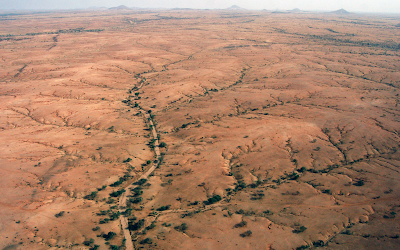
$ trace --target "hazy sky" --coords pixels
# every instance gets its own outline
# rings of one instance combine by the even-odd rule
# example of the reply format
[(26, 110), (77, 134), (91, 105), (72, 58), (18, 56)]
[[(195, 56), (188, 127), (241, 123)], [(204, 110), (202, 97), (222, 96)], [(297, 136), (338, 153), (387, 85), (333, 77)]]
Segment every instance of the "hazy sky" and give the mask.
[(125, 5), (129, 7), (156, 8), (195, 8), (202, 9), (227, 8), (233, 5), (237, 5), (241, 7), (249, 9), (286, 10), (297, 8), (304, 10), (335, 10), (343, 8), (349, 11), (358, 12), (379, 12), (400, 13), (400, 0), (245, 0), (169, 0), (0, 0), (0, 10), (23, 9), (31, 9), (35, 10), (42, 9), (66, 9), (95, 7), (114, 7), (120, 5)]

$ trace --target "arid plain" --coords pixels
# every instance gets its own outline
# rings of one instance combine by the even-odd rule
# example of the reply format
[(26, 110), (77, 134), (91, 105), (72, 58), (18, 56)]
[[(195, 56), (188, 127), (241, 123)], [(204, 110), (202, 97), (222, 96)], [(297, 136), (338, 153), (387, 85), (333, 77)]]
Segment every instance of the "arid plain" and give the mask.
[[(400, 243), (400, 95), (400, 16), (308, 13), (275, 13), (271, 12), (170, 10), (166, 11), (117, 11), (2, 14), (0, 20), (0, 249), (130, 249), (123, 231), (130, 233), (135, 249), (400, 249)], [(139, 180), (146, 171), (150, 175), (146, 180)], [(120, 226), (125, 217), (129, 228)]]

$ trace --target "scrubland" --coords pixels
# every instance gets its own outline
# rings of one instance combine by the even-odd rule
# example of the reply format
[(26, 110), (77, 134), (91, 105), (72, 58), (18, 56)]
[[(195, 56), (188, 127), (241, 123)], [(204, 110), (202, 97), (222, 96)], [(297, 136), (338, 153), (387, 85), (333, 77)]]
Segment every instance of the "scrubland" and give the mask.
[[(275, 13), (269, 12), (172, 10), (168, 11), (122, 11), (4, 14), (0, 16), (0, 191), (0, 249), (124, 249), (126, 244), (119, 217), (127, 217), (134, 249), (399, 249), (400, 173), (400, 107), (400, 37), (400, 16), (342, 15), (307, 13)], [(157, 166), (146, 181), (138, 180), (153, 164)], [(121, 195), (127, 195), (127, 204), (122, 207), (118, 200)], [(162, 151), (158, 158), (153, 149)], [(153, 136), (153, 126), (158, 133)]]

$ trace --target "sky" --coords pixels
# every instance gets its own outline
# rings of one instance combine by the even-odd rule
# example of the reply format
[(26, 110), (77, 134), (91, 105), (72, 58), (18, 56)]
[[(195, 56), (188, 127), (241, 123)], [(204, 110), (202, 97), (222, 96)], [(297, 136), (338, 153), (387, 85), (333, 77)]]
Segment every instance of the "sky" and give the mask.
[(152, 8), (184, 8), (207, 9), (222, 9), (227, 8), (233, 5), (237, 5), (243, 8), (257, 10), (267, 9), (268, 10), (288, 10), (298, 8), (302, 10), (315, 11), (331, 11), (343, 8), (351, 12), (375, 12), (400, 13), (400, 0), (189, 0), (123, 0), (0, 0), (0, 10), (35, 10), (58, 9), (74, 9), (94, 7), (115, 7), (121, 5), (125, 5), (129, 7)]

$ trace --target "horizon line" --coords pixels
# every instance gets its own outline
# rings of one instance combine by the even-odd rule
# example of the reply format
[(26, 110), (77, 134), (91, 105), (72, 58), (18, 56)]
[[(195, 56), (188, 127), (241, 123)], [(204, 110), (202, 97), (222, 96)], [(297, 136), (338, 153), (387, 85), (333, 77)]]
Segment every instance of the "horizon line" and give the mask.
[[(49, 8), (27, 9), (1, 9), (0, 7), (0, 12), (44, 12), (71, 11), (121, 11), (150, 10), (187, 10), (210, 11), (219, 11), (223, 10), (234, 11), (262, 11), (275, 12), (302, 13), (332, 13), (337, 12), (343, 10), (348, 12), (344, 14), (400, 14), (400, 12), (385, 12), (377, 11), (379, 12), (361, 11), (347, 11), (346, 9), (342, 8), (334, 10), (305, 10), (297, 8), (289, 9), (259, 9), (235, 8), (230, 8), (233, 6), (226, 8), (195, 8), (173, 7), (168, 8), (164, 7), (130, 7), (123, 5), (112, 7), (107, 7), (103, 6), (99, 7), (95, 6), (84, 8)], [(128, 9), (118, 9), (118, 7), (125, 7)]]

